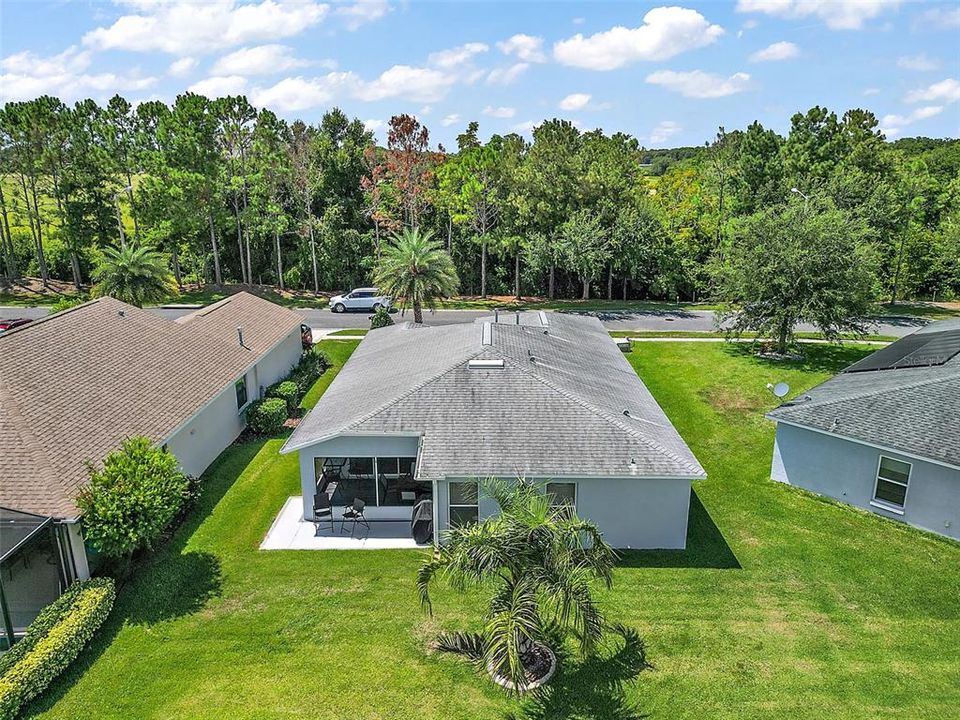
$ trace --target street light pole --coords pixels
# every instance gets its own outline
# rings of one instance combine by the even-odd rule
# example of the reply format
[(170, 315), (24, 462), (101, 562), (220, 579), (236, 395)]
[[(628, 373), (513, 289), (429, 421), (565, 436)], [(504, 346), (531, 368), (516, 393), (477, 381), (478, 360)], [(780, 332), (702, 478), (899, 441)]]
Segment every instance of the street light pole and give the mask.
[(123, 227), (121, 210), (119, 200), (119, 196), (123, 193), (132, 191), (132, 186), (127, 186), (114, 193), (114, 197), (117, 220), (121, 245), (122, 249), (126, 247), (126, 240)]
[(791, 192), (799, 195), (803, 198), (805, 211), (806, 212), (808, 208), (809, 201), (809, 197), (801, 191), (796, 187), (792, 187)]

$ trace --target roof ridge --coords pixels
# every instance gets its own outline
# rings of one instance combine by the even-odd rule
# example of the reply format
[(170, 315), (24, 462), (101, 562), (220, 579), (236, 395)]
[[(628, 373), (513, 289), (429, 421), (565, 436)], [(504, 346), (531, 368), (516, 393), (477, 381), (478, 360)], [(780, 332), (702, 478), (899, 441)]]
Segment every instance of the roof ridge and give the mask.
[[(840, 397), (819, 400), (813, 399), (799, 403), (792, 402), (780, 406), (770, 411), (767, 415), (772, 415), (782, 410), (788, 413), (794, 408), (801, 408), (820, 407), (834, 404), (840, 402), (848, 402), (867, 398), (875, 395), (914, 389), (923, 386), (951, 380), (960, 379), (960, 368), (955, 372), (951, 372), (935, 378), (929, 378), (898, 386), (894, 388), (878, 388)], [(818, 388), (844, 374), (840, 373), (810, 389), (812, 390)], [(878, 370), (872, 372), (885, 372)], [(911, 368), (901, 368), (906, 370)]]
[(490, 346), (484, 346), (469, 354), (458, 358), (450, 365), (409, 388), (395, 397), (356, 419), (331, 432), (327, 436), (332, 436), (359, 425), (367, 421), (391, 407), (428, 385), (432, 383), (458, 368), (463, 362), (467, 361), (488, 350)]
[(97, 297), (76, 305), (57, 312), (53, 312), (41, 317), (33, 319), (28, 323), (6, 331), (0, 334), (0, 338), (12, 336), (16, 333), (21, 333), (26, 330), (37, 327), (41, 324), (54, 319), (58, 319), (76, 311), (86, 308), (106, 300), (112, 300), (126, 306), (127, 304), (108, 296)]
[(663, 455), (693, 470), (699, 469), (669, 450), (652, 441), (642, 433), (625, 425), (620, 421), (572, 392), (556, 385), (525, 367), (509, 354), (497, 352), (503, 359), (516, 367), (523, 373), (537, 380), (554, 391), (579, 405)]

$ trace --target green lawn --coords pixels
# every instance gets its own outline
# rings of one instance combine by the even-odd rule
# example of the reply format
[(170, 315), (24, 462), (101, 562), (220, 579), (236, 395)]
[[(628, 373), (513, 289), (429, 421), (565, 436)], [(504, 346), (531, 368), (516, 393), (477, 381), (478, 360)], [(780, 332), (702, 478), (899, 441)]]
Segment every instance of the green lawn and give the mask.
[(360, 341), (340, 340), (322, 340), (314, 345), (319, 349), (331, 360), (332, 365), (304, 395), (299, 406), (308, 410), (314, 407), (343, 365), (358, 345)]
[[(611, 337), (660, 338), (725, 338), (724, 333), (707, 331), (610, 331)], [(891, 342), (896, 341), (898, 337), (887, 335), (873, 335), (869, 334), (859, 338), (849, 334), (842, 334), (843, 339), (849, 341), (861, 340)], [(798, 339), (823, 339), (822, 333), (814, 332), (796, 332), (794, 336)], [(746, 332), (741, 336), (746, 339), (755, 339), (759, 337), (759, 333), (751, 332)]]
[(365, 336), (370, 330), (366, 328), (347, 328), (349, 329), (338, 330), (329, 334), (330, 337), (341, 336)]
[[(33, 718), (364, 718), (472, 719), (477, 718), (635, 718), (956, 718), (960, 695), (960, 545), (769, 481), (772, 425), (762, 416), (775, 402), (765, 383), (785, 379), (797, 394), (867, 352), (859, 347), (809, 346), (802, 362), (758, 360), (744, 347), (721, 344), (644, 343), (627, 355), (708, 471), (709, 479), (696, 484), (687, 551), (625, 553), (612, 590), (597, 595), (610, 618), (636, 628), (644, 635), (652, 668), (623, 683), (624, 665), (611, 659), (564, 663), (547, 696), (520, 704), (495, 691), (489, 681), (455, 658), (424, 653), (424, 640), (440, 628), (469, 626), (481, 606), (480, 597), (438, 592), (433, 620), (418, 609), (413, 579), (422, 551), (262, 552), (256, 548), (287, 496), (300, 492), (296, 457), (276, 455), (283, 438), (234, 445), (208, 470), (202, 504), (176, 536), (122, 590), (109, 622), (73, 667), (26, 714)], [(342, 361), (354, 344), (332, 340), (322, 347)]]

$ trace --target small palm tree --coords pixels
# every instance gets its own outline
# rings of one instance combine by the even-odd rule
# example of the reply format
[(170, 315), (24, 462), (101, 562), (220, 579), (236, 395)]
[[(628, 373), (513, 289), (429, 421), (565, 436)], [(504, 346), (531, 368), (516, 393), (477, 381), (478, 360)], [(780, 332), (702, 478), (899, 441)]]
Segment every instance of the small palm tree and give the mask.
[(460, 282), (451, 259), (440, 243), (432, 239), (433, 231), (405, 228), (399, 234), (395, 234), (383, 249), (374, 274), (374, 283), (385, 293), (399, 300), (401, 309), (413, 306), (415, 324), (423, 322), (422, 310), (424, 305), (433, 310), (437, 299), (455, 294)]
[(119, 248), (106, 248), (103, 252), (103, 260), (93, 273), (93, 278), (96, 282), (93, 293), (99, 296), (109, 296), (140, 308), (146, 303), (159, 302), (179, 293), (177, 285), (169, 269), (165, 256), (149, 247), (132, 244)]
[(522, 479), (515, 483), (487, 480), (483, 490), (498, 503), (501, 513), (478, 523), (452, 528), (445, 536), (445, 543), (420, 568), (417, 580), (421, 603), (432, 612), (428, 586), (435, 577), (441, 577), (460, 592), (473, 583), (494, 587), (482, 634), (453, 633), (439, 638), (440, 648), (466, 654), (483, 661), (494, 675), (509, 681), (515, 691), (527, 689), (533, 648), (547, 646), (548, 631), (574, 635), (584, 656), (594, 653), (607, 625), (592, 596), (592, 583), (599, 579), (609, 588), (616, 556), (594, 524), (578, 518), (569, 507), (555, 507), (537, 486)]

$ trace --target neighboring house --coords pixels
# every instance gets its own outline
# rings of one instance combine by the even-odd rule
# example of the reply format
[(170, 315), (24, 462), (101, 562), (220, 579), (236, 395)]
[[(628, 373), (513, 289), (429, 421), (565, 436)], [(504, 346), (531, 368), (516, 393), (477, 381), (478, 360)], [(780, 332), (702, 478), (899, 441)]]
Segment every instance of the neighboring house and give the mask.
[(358, 498), (365, 501), (367, 517), (410, 521), (412, 505), (421, 498), (432, 498), (434, 539), (454, 523), (479, 520), (495, 512), (495, 505), (478, 491), (478, 479), (523, 477), (541, 484), (554, 502), (574, 505), (579, 516), (595, 522), (612, 545), (623, 548), (685, 548), (691, 481), (705, 477), (703, 469), (628, 362), (597, 319), (560, 314), (526, 313), (445, 326), (399, 325), (372, 331), (361, 343), (320, 400), (284, 445), (282, 452), (299, 452), (304, 518), (312, 519), (315, 495), (336, 481), (334, 505), (340, 507)]
[(960, 319), (934, 323), (857, 362), (838, 375), (767, 414), (777, 425), (771, 475), (774, 480), (796, 485), (878, 514), (960, 540)]
[(176, 455), (184, 471), (197, 476), (240, 434), (245, 424), (244, 408), (267, 386), (284, 377), (301, 356), (300, 315), (248, 293), (239, 293), (174, 322), (107, 297), (95, 300), (0, 335), (0, 588), (4, 602), (0, 628), (20, 632), (44, 605), (74, 579), (88, 577), (89, 569), (75, 499), (88, 477), (87, 462), (97, 464), (130, 436), (147, 436)]

